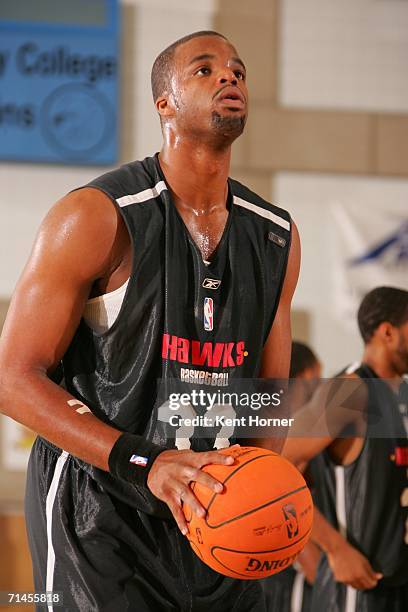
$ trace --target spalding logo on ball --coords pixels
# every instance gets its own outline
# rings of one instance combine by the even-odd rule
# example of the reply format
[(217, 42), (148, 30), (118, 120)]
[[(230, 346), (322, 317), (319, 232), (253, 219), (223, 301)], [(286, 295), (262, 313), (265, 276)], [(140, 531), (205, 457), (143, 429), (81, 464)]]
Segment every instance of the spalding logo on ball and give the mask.
[(240, 579), (259, 579), (280, 572), (292, 564), (309, 539), (313, 520), (313, 505), (310, 492), (302, 475), (291, 463), (278, 454), (264, 449), (251, 447), (239, 447), (219, 451), (233, 456), (236, 462), (230, 466), (211, 464), (202, 469), (224, 484), (224, 491), (218, 494), (196, 482), (191, 485), (195, 495), (206, 510), (206, 515), (203, 519), (193, 513), (187, 504), (183, 508), (189, 527), (188, 539), (192, 548), (202, 561), (221, 574)]

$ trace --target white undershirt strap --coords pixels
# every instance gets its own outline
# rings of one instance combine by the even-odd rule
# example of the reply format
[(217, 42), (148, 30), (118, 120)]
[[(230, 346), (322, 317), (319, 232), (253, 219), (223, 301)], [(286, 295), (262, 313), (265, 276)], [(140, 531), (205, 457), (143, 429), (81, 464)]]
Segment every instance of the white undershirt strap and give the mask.
[(87, 301), (83, 314), (83, 317), (86, 322), (92, 329), (98, 333), (102, 333), (108, 330), (116, 320), (122, 306), (129, 280), (129, 279), (120, 287), (113, 291), (91, 299)]

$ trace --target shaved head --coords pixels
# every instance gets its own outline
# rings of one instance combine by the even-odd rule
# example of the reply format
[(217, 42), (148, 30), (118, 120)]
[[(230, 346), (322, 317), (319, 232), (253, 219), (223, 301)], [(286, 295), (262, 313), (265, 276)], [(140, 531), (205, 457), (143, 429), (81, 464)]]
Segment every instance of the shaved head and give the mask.
[(158, 55), (154, 62), (151, 73), (151, 83), (153, 99), (154, 102), (166, 92), (168, 92), (172, 73), (174, 56), (176, 51), (179, 46), (197, 37), (210, 36), (215, 36), (227, 40), (226, 37), (221, 34), (214, 31), (199, 31), (180, 38), (165, 49)]

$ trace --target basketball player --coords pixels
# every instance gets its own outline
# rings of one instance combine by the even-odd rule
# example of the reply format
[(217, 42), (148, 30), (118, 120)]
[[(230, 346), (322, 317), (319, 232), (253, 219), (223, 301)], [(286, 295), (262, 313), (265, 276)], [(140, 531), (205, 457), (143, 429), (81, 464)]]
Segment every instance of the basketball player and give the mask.
[[(264, 589), (268, 612), (279, 610), (279, 612), (306, 612), (310, 610), (312, 591), (311, 585), (314, 581), (321, 552), (318, 546), (310, 540), (299, 556), (294, 566), (261, 582)], [(291, 415), (296, 414), (296, 407), (300, 408), (310, 400), (321, 376), (322, 367), (318, 358), (309, 346), (301, 342), (295, 341), (292, 344), (289, 379), (297, 381), (290, 388), (290, 405), (292, 410)]]
[[(186, 435), (168, 422), (169, 382), (198, 383), (204, 390), (220, 381), (225, 386), (235, 378), (288, 377), (290, 355), (290, 305), (299, 270), (299, 239), (289, 214), (265, 201), (243, 185), (228, 178), (232, 142), (244, 131), (248, 99), (245, 67), (234, 47), (221, 34), (200, 31), (176, 42), (158, 56), (152, 70), (153, 99), (164, 131), (161, 154), (122, 166), (62, 198), (46, 217), (14, 296), (5, 327), (0, 357), (2, 411), (39, 433), (30, 458), (26, 502), (26, 514), (37, 591), (62, 591), (65, 610), (200, 611), (264, 611), (260, 583), (231, 580), (211, 571), (190, 549), (182, 506), (184, 500), (200, 515), (205, 515), (189, 484), (197, 481), (217, 492), (223, 486), (200, 469), (210, 463), (232, 463), (233, 459), (198, 444), (191, 450)], [(58, 385), (50, 379), (62, 359), (64, 384)]]
[[(323, 516), (317, 511), (313, 538), (326, 554), (322, 558), (314, 585), (312, 611), (328, 610), (336, 612), (399, 612), (408, 608), (408, 589), (407, 410), (407, 386), (402, 377), (408, 370), (408, 291), (390, 287), (378, 287), (365, 296), (358, 311), (358, 323), (365, 347), (361, 363), (348, 368), (344, 373), (345, 380), (336, 379), (333, 384), (318, 389), (310, 403), (309, 410), (328, 399), (327, 391), (352, 389), (338, 413), (328, 415), (329, 429), (333, 432), (326, 437), (315, 437), (286, 440), (284, 448), (284, 455), (298, 465), (313, 459), (309, 465), (314, 485), (318, 490), (318, 504)], [(355, 384), (360, 378), (364, 384)]]

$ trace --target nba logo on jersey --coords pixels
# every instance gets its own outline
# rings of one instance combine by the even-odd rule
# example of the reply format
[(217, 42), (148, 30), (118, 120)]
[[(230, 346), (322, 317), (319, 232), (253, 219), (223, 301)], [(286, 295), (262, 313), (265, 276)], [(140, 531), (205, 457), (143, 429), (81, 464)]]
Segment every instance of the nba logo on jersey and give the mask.
[(129, 462), (142, 467), (146, 467), (148, 462), (148, 458), (134, 454), (133, 454), (130, 459)]
[(207, 331), (212, 331), (213, 329), (213, 299), (211, 298), (205, 297), (204, 300), (204, 329)]

